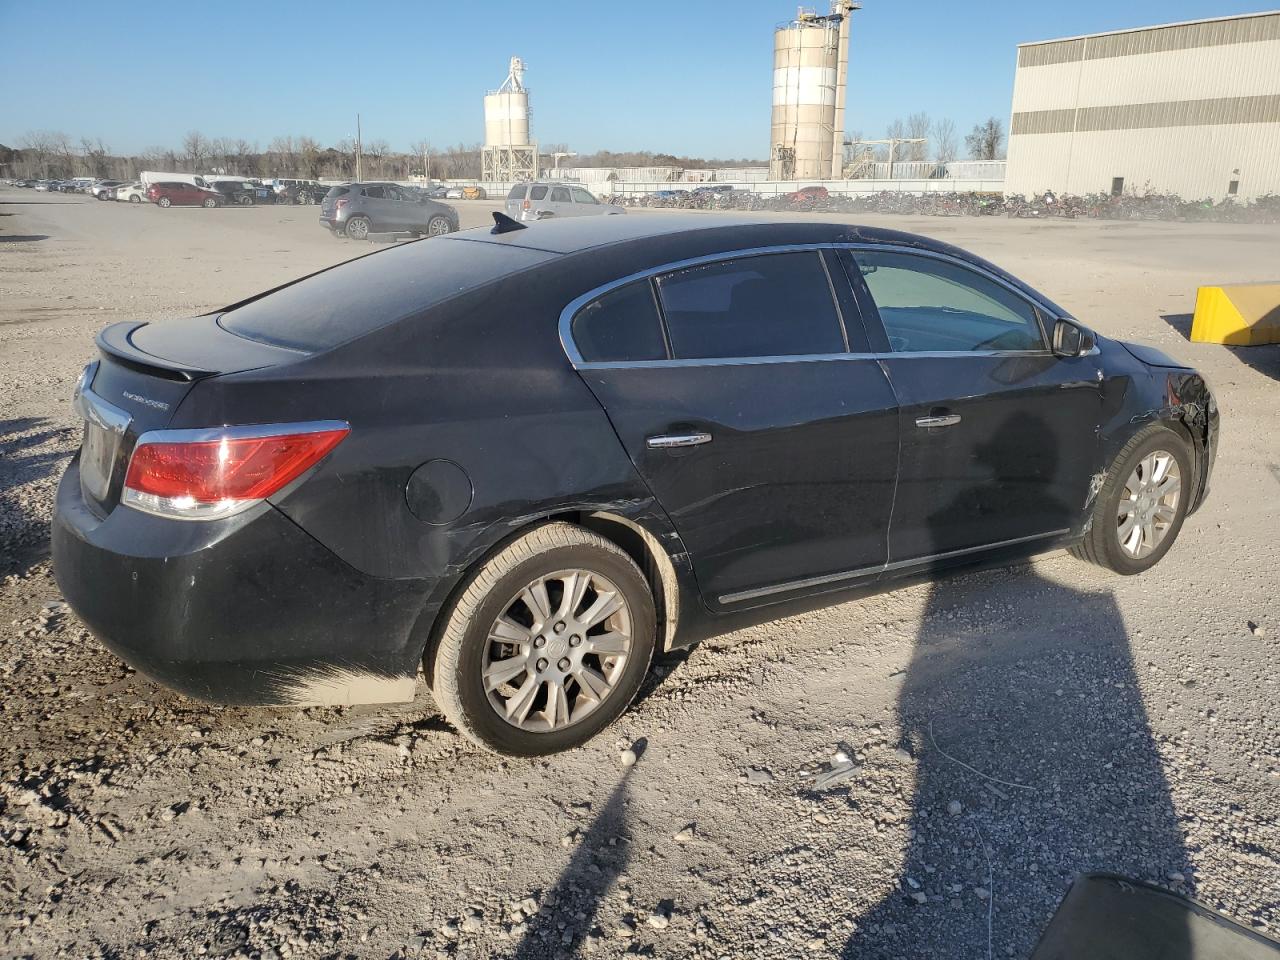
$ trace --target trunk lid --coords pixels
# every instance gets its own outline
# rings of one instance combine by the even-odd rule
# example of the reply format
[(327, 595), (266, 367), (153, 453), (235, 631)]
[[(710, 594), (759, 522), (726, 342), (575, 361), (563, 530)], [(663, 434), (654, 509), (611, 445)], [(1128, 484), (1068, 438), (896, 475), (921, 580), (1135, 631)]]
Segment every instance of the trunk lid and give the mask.
[(101, 359), (89, 368), (77, 391), (76, 405), (85, 422), (80, 465), (81, 490), (91, 509), (100, 516), (108, 515), (118, 503), (127, 465), (139, 435), (169, 426), (181, 402), (202, 379), (291, 362), (305, 357), (305, 353), (242, 338), (218, 326), (216, 314), (154, 324), (125, 322), (108, 327), (96, 337)]

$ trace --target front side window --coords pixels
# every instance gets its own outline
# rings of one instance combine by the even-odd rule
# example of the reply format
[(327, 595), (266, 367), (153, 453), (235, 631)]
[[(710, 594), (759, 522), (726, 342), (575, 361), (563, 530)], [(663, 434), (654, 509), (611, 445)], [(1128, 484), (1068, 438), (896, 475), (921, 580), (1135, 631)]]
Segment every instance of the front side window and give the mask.
[(575, 202), (585, 204), (597, 204), (598, 201), (589, 192), (582, 188), (575, 187), (570, 189)]
[(640, 280), (605, 294), (579, 311), (574, 317), (572, 324), (573, 339), (583, 359), (589, 362), (622, 362), (666, 359), (666, 351), (661, 324), (649, 280)]
[(963, 266), (946, 261), (896, 252), (852, 251), (852, 256), (876, 305), (893, 353), (1045, 350), (1042, 332), (1034, 307), (1022, 297), (997, 282)]
[(685, 269), (659, 278), (658, 286), (674, 357), (682, 359), (737, 358), (826, 354), (845, 352), (844, 336), (828, 278), (819, 251), (807, 251), (743, 257)]

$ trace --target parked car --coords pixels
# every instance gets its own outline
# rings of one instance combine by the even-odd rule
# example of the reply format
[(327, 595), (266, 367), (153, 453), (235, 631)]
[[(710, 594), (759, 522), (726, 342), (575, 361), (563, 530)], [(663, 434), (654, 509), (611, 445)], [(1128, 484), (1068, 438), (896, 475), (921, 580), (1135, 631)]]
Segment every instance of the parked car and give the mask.
[(802, 202), (811, 202), (829, 199), (829, 192), (826, 187), (818, 185), (802, 187), (798, 190), (785, 195), (786, 200), (793, 203)]
[(147, 199), (162, 207), (168, 207), (178, 205), (195, 205), (210, 208), (222, 206), (228, 201), (223, 195), (216, 191), (184, 182), (159, 182), (149, 185), (146, 194)]
[(117, 180), (102, 180), (93, 184), (89, 189), (93, 196), (99, 200), (109, 200), (113, 199), (113, 190), (121, 185), (125, 182)]
[(295, 180), (275, 180), (274, 185), (276, 202), (309, 205), (319, 203), (329, 190), (331, 185), (322, 184), (317, 181)]
[(137, 204), (147, 201), (146, 193), (147, 189), (140, 181), (128, 184), (122, 184), (114, 189), (112, 198), (117, 201), (122, 201)]
[(464, 199), (464, 187), (455, 186), (446, 188), (445, 198), (450, 199)]
[(245, 181), (219, 180), (210, 184), (211, 189), (221, 195), (226, 203), (246, 206), (255, 204), (259, 198), (259, 188)]
[(514, 185), (506, 197), (506, 212), (514, 218), (529, 221), (581, 216), (625, 214), (625, 208), (612, 204), (602, 203), (584, 188), (575, 184), (547, 182), (533, 182)]
[(374, 233), (410, 233), (421, 236), (438, 236), (459, 230), (459, 219), (456, 210), (448, 205), (420, 197), (392, 183), (359, 182), (332, 187), (321, 203), (320, 223), (331, 231), (335, 237), (364, 240)]
[(50, 181), (42, 181), (35, 181), (34, 189), (37, 191), (48, 191), (51, 189), (51, 185)]
[(53, 563), (61, 593), (103, 643), (141, 671), (189, 695), (237, 705), (384, 702), (412, 699), (420, 668), (448, 719), (473, 741), (506, 754), (540, 755), (581, 744), (617, 717), (636, 695), (655, 652), (964, 564), (1005, 562), (1060, 547), (1121, 574), (1143, 573), (1163, 557), (1207, 492), (1220, 430), (1216, 401), (1199, 373), (1151, 348), (1098, 336), (1047, 297), (977, 256), (921, 236), (839, 224), (657, 216), (522, 224), (495, 213), (496, 227), (388, 249), (189, 320), (116, 323), (98, 335), (100, 357), (83, 371), (75, 402), (86, 423), (83, 445), (60, 481), (52, 526)]
[(424, 189), (429, 199), (448, 199), (449, 189), (446, 185), (438, 185)]
[(482, 187), (475, 185), (472, 185), (463, 187), (462, 198), (470, 200), (482, 200), (487, 198), (487, 194)]

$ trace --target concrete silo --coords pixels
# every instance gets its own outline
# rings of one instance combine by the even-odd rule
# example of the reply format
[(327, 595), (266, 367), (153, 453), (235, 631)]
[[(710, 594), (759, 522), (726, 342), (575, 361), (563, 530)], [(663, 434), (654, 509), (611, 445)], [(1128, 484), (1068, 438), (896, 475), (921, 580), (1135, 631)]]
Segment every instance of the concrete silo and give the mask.
[(834, 0), (830, 14), (820, 15), (802, 8), (794, 19), (778, 25), (774, 35), (774, 69), (770, 177), (779, 180), (840, 178), (843, 174), (845, 93), (848, 63), (849, 14), (860, 6), (850, 0)]
[(508, 77), (498, 89), (487, 94), (484, 99), (485, 127), (485, 142), (482, 152), (482, 179), (490, 181), (505, 181), (533, 179), (537, 176), (537, 145), (530, 137), (529, 92), (523, 82), (524, 64), (520, 57), (511, 57)]

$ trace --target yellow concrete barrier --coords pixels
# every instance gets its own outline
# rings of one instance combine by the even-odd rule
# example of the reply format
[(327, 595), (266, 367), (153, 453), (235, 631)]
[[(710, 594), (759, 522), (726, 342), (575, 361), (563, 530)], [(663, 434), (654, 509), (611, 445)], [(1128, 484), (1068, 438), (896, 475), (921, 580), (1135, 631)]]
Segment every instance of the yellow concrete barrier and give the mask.
[(1197, 296), (1191, 334), (1192, 341), (1240, 346), (1280, 343), (1280, 283), (1259, 283), (1224, 286), (1199, 287)]

